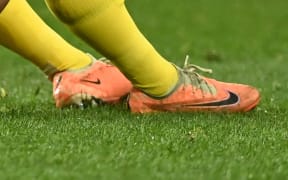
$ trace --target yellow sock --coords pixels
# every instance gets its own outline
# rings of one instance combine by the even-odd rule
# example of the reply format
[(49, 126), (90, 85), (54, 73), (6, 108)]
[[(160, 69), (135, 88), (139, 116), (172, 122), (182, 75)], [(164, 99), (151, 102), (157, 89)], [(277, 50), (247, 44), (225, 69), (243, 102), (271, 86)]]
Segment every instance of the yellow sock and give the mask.
[(85, 2), (82, 0), (46, 0), (51, 10), (76, 33), (85, 40), (93, 47), (108, 58), (110, 58), (132, 82), (135, 86), (140, 88), (145, 92), (154, 96), (162, 96), (167, 94), (174, 87), (178, 80), (178, 76), (175, 67), (160, 55), (147, 40), (138, 29), (127, 11), (123, 0), (85, 0)]
[(0, 44), (10, 49), (28, 59), (36, 65), (49, 76), (58, 71), (69, 69), (77, 69), (86, 66), (91, 62), (91, 58), (83, 52), (73, 47), (64, 40), (42, 21), (38, 15), (36, 14), (25, 0), (10, 0), (8, 4), (0, 14)]

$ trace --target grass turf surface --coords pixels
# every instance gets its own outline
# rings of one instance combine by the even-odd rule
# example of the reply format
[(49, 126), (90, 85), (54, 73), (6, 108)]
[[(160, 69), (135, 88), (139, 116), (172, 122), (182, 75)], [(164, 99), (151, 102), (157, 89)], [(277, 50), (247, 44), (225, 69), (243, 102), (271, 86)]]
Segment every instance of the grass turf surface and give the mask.
[[(162, 54), (176, 64), (181, 65), (186, 54), (190, 55), (192, 62), (214, 70), (212, 77), (220, 80), (244, 83), (258, 87), (262, 95), (261, 105), (252, 112), (245, 114), (183, 113), (163, 113), (151, 115), (133, 115), (123, 106), (105, 106), (94, 109), (79, 110), (75, 109), (58, 110), (54, 106), (51, 94), (51, 85), (39, 70), (10, 51), (1, 48), (0, 87), (4, 87), (8, 92), (8, 96), (0, 101), (0, 179), (170, 179), (286, 179), (288, 165), (287, 100), (288, 78), (287, 72), (288, 22), (288, 4), (282, 0), (271, 1), (267, 0), (238, 0), (199, 1), (183, 0), (176, 4), (171, 1), (158, 0), (128, 1), (127, 6), (142, 31)], [(97, 56), (100, 56), (71, 33), (48, 12), (43, 2), (38, 0), (30, 0), (31, 4), (42, 17), (66, 39), (76, 46)]]

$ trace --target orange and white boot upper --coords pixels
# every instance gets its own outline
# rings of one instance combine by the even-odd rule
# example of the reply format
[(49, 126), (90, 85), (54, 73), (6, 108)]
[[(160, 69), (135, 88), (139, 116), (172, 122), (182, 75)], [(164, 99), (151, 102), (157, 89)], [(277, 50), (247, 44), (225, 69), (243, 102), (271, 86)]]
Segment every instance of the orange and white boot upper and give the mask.
[(179, 79), (178, 83), (172, 92), (167, 95), (168, 96), (158, 98), (156, 97), (152, 97), (135, 88), (131, 91), (128, 103), (132, 112), (143, 113), (164, 111), (175, 112), (196, 112), (205, 111), (228, 112), (246, 112), (256, 107), (260, 100), (260, 96), (259, 92), (256, 88), (246, 85), (220, 82), (212, 79), (201, 76), (194, 71), (197, 70), (207, 70), (195, 65), (188, 65), (186, 62), (183, 70), (177, 67), (179, 74)]
[(53, 95), (56, 103), (56, 107), (62, 107), (71, 105), (75, 105), (81, 107), (88, 105), (97, 105), (100, 103), (116, 103), (120, 101), (122, 97), (126, 96), (132, 89), (132, 85), (128, 79), (120, 72), (118, 68), (108, 63), (98, 60), (94, 60), (90, 66), (85, 68), (78, 71), (66, 71), (60, 72), (54, 75), (53, 80)]

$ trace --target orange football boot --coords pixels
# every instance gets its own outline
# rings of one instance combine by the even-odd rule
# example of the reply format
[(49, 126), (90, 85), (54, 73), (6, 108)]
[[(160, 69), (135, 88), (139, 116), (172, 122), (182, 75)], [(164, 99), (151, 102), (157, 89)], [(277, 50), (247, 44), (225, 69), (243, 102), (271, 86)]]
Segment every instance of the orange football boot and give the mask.
[(138, 113), (161, 112), (159, 111), (174, 112), (199, 112), (203, 111), (226, 112), (244, 112), (249, 111), (256, 107), (260, 100), (260, 94), (256, 88), (246, 85), (220, 82), (213, 79), (207, 78), (200, 75), (195, 72), (197, 70), (212, 72), (212, 70), (202, 68), (193, 64), (188, 65), (188, 58), (186, 58), (184, 68), (182, 69), (176, 66), (179, 76), (179, 80), (174, 90), (165, 97), (159, 98), (152, 97), (135, 88), (130, 92), (128, 103), (132, 112)]
[(102, 103), (117, 103), (131, 91), (132, 85), (128, 79), (120, 72), (118, 68), (111, 64), (103, 61), (93, 59), (93, 63), (88, 67), (80, 70), (74, 71), (76, 70), (70, 71), (71, 70), (60, 72), (55, 74), (53, 78), (53, 95), (56, 103), (56, 107), (62, 108), (66, 106), (75, 105), (81, 108), (91, 105), (98, 105)]

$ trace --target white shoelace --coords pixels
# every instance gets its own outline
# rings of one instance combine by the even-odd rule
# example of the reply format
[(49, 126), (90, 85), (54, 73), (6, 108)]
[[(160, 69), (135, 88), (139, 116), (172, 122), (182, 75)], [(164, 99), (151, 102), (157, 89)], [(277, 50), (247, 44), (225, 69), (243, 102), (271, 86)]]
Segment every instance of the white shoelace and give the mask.
[(188, 64), (189, 58), (188, 54), (185, 59), (184, 65), (183, 68), (179, 68), (183, 73), (186, 78), (184, 78), (184, 83), (187, 84), (192, 84), (195, 89), (195, 90), (199, 89), (203, 92), (203, 96), (205, 93), (216, 94), (216, 90), (214, 86), (207, 83), (205, 79), (201, 78), (203, 77), (196, 72), (198, 71), (207, 73), (211, 73), (213, 72), (212, 69), (210, 69), (204, 68), (194, 64)]

